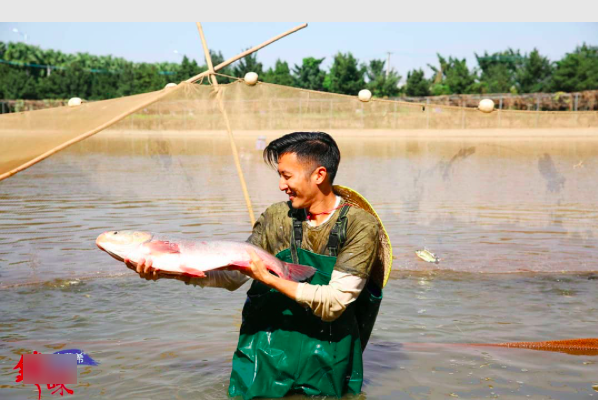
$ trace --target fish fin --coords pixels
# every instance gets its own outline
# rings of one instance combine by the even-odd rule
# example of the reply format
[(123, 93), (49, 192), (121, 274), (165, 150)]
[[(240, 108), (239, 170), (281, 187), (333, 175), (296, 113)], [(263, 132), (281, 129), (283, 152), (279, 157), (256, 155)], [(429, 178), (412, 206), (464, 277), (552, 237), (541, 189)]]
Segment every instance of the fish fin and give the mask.
[(233, 267), (249, 268), (250, 266), (250, 262), (248, 261), (231, 261), (228, 266)]
[(309, 278), (315, 274), (316, 269), (310, 266), (301, 265), (299, 264), (285, 263), (288, 268), (290, 280), (298, 282), (305, 280)]
[(151, 252), (166, 253), (180, 253), (179, 248), (177, 244), (175, 243), (170, 242), (166, 241), (154, 241), (147, 244), (147, 246)]
[(180, 268), (184, 273), (193, 276), (198, 277), (202, 277), (202, 278), (206, 276), (205, 272), (194, 268), (182, 265), (181, 264)]

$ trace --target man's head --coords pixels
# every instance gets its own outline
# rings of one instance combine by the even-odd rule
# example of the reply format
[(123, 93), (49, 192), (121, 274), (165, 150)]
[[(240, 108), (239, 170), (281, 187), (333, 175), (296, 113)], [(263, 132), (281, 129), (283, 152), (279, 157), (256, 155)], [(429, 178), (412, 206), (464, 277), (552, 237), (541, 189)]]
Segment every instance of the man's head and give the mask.
[(288, 194), (294, 208), (308, 208), (320, 193), (327, 194), (332, 190), (332, 186), (340, 160), (340, 152), (336, 143), (330, 135), (322, 132), (294, 132), (281, 137), (271, 142), (264, 150), (264, 160), (272, 166), (277, 165), (280, 178), (279, 185), (280, 190)]

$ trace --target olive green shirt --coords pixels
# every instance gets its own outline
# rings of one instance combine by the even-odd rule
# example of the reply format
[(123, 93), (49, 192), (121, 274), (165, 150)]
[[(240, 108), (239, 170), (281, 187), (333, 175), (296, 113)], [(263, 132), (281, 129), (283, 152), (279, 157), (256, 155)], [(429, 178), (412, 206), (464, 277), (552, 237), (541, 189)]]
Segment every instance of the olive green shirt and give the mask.
[[(346, 216), (347, 220), (347, 232), (346, 239), (338, 254), (334, 269), (367, 279), (377, 258), (379, 243), (379, 232), (380, 228), (376, 218), (364, 210), (351, 206)], [(291, 207), (288, 202), (279, 202), (268, 207), (255, 224), (251, 235), (247, 241), (265, 250), (274, 255), (290, 247), (292, 227)], [(301, 248), (305, 250), (324, 255), (330, 255), (327, 246), (330, 233), (339, 216), (339, 210), (336, 210), (329, 220), (315, 227), (310, 226), (306, 220), (302, 222), (303, 232)], [(339, 206), (346, 204), (343, 198)]]

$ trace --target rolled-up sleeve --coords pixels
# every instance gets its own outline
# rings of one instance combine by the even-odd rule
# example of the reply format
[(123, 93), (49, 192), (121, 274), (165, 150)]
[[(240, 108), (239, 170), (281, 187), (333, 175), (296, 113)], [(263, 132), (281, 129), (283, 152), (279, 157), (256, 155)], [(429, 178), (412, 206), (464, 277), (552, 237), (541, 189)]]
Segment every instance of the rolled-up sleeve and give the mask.
[(304, 305), (312, 309), (313, 313), (324, 321), (330, 322), (335, 320), (343, 313), (350, 303), (356, 300), (368, 280), (342, 271), (333, 270), (331, 279), (328, 285), (313, 285), (306, 283), (300, 283), (297, 288), (296, 295), (296, 301), (300, 304)]
[(379, 244), (379, 224), (374, 217), (362, 211), (362, 215), (352, 220), (347, 227), (347, 238), (339, 253), (328, 285), (313, 285), (305, 283), (299, 284), (296, 293), (296, 302), (311, 308), (313, 313), (325, 321), (332, 321), (338, 318), (352, 302), (356, 300), (368, 281), (373, 266), (378, 254)]

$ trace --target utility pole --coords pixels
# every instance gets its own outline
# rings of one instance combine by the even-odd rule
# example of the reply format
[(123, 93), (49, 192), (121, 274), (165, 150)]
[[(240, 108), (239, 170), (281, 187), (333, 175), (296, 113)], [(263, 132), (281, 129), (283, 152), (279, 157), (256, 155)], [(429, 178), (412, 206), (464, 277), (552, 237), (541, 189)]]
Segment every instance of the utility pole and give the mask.
[(387, 52), (388, 57), (387, 55), (386, 73), (386, 78), (390, 77), (389, 76), (390, 70), (390, 55), (394, 53), (390, 52)]

